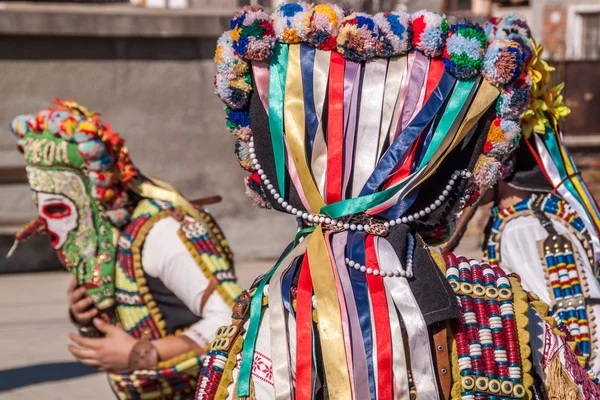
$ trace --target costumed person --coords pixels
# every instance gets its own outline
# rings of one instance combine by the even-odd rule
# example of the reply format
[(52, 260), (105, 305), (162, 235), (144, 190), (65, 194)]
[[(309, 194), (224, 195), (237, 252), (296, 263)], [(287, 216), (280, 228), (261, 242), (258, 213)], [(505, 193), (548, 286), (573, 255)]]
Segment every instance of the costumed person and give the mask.
[[(487, 43), (486, 31), (471, 21), (450, 26), (441, 15), (425, 11), (410, 15), (402, 11), (376, 14), (348, 13), (335, 5), (282, 4), (270, 15), (253, 5), (235, 14), (228, 31), (219, 39), (216, 52), (216, 92), (226, 105), (227, 125), (236, 137), (236, 153), (241, 165), (251, 173), (246, 182), (249, 195), (261, 206), (290, 214), (302, 222), (295, 238), (272, 269), (257, 279), (250, 292), (244, 292), (233, 309), (232, 325), (220, 328), (201, 370), (196, 399), (427, 399), (483, 399), (600, 398), (600, 392), (574, 342), (547, 314), (548, 306), (523, 290), (517, 276), (508, 276), (501, 268), (450, 254), (442, 257), (428, 247), (446, 242), (455, 231), (455, 214), (476, 200), (482, 187), (495, 185), (501, 163), (514, 149), (509, 140), (521, 135), (518, 120), (527, 107), (529, 90), (525, 71), (531, 51), (510, 38)], [(509, 144), (484, 156), (484, 146), (492, 136), (502, 135)]]
[[(523, 135), (515, 152), (504, 164), (505, 178), (497, 184), (489, 197), (494, 203), (486, 230), (484, 249), (489, 264), (499, 266), (508, 273), (514, 272), (520, 276), (524, 288), (537, 294), (541, 300), (552, 306), (552, 312), (568, 329), (597, 376), (600, 372), (600, 362), (597, 358), (600, 335), (595, 320), (600, 313), (600, 284), (597, 279), (599, 255), (600, 214), (594, 199), (582, 179), (564, 143), (558, 122), (570, 112), (563, 102), (561, 92), (563, 84), (553, 87), (549, 85), (552, 68), (540, 58), (544, 48), (532, 41), (528, 28), (522, 27), (523, 38), (533, 50), (533, 60), (529, 65), (532, 82), (531, 96), (527, 110), (521, 117)], [(507, 20), (501, 18), (492, 20), (487, 24), (491, 40), (506, 35)]]
[(232, 254), (220, 228), (210, 214), (187, 200), (170, 185), (142, 174), (132, 163), (122, 138), (96, 114), (72, 101), (57, 101), (57, 107), (44, 109), (33, 115), (23, 115), (14, 119), (11, 128), (25, 157), (27, 174), (39, 216), (17, 234), (15, 245), (38, 233), (47, 233), (62, 263), (75, 277), (69, 288), (69, 305), (72, 319), (79, 327), (80, 336), (72, 334), (69, 350), (82, 363), (107, 371), (113, 392), (121, 399), (193, 399), (202, 357), (214, 338), (216, 329), (230, 321), (230, 309), (241, 293), (234, 274)]

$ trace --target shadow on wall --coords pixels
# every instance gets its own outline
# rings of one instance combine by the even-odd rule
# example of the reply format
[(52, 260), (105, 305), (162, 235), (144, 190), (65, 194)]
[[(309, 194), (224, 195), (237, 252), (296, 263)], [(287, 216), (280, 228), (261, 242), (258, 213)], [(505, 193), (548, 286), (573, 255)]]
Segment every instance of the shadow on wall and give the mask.
[[(60, 270), (64, 268), (57, 257), (54, 248), (52, 248), (46, 235), (40, 235), (20, 244), (10, 259), (4, 257), (8, 253), (14, 242), (14, 238), (11, 236), (4, 235), (0, 237), (0, 274), (5, 273), (20, 273), (40, 271), (45, 271)], [(0, 387), (4, 381), (0, 379)], [(0, 370), (0, 378), (2, 373)]]
[(0, 392), (17, 389), (30, 385), (39, 384), (51, 381), (55, 381), (76, 378), (101, 372), (100, 371), (77, 362), (62, 362), (58, 363), (48, 363), (4, 370), (0, 370)]

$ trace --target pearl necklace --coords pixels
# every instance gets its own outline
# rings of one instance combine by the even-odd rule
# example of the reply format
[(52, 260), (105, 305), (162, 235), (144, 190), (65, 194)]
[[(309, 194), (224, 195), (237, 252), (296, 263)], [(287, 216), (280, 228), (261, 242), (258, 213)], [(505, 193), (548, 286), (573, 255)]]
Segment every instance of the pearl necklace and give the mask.
[(379, 270), (374, 270), (358, 263), (348, 258), (345, 259), (345, 263), (350, 267), (365, 273), (375, 275), (373, 276), (392, 277), (405, 277), (409, 279), (413, 277), (413, 264), (414, 250), (415, 240), (412, 235), (408, 234), (408, 242), (406, 258), (406, 270), (401, 265), (397, 270), (388, 272)]
[[(343, 217), (339, 219), (331, 218), (327, 216), (318, 214), (313, 214), (306, 211), (299, 210), (288, 203), (276, 190), (263, 169), (258, 160), (255, 151), (253, 137), (249, 142), (249, 151), (253, 166), (259, 175), (262, 182), (273, 197), (287, 212), (314, 224), (324, 224), (346, 230), (369, 232), (371, 227), (367, 224), (352, 223), (351, 217)], [(429, 214), (442, 205), (452, 190), (458, 178), (467, 179), (471, 177), (472, 173), (467, 170), (455, 170), (444, 189), (435, 201), (421, 210), (413, 214), (386, 221), (383, 224), (386, 229), (397, 224), (405, 224), (414, 222)]]

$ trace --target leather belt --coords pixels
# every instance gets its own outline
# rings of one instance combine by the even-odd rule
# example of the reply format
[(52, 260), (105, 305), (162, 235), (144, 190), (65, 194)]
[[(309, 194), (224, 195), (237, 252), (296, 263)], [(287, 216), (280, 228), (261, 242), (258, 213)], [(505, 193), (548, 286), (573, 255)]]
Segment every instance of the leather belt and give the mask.
[(448, 347), (447, 322), (438, 322), (432, 329), (434, 348), (434, 354), (437, 371), (438, 383), (440, 387), (443, 399), (448, 400), (450, 399), (451, 384), (451, 371)]

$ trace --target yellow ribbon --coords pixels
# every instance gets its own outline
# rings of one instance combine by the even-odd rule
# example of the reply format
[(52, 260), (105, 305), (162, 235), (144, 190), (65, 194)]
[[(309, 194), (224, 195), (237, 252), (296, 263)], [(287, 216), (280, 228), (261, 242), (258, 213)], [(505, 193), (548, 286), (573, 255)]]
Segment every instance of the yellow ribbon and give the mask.
[(317, 306), (319, 338), (321, 345), (325, 373), (328, 386), (329, 398), (333, 400), (351, 399), (352, 394), (346, 356), (340, 310), (337, 293), (335, 289), (336, 285), (330, 258), (321, 226), (319, 225), (308, 239), (308, 255), (311, 275)]
[(317, 213), (325, 204), (316, 186), (307, 164), (305, 152), (305, 123), (304, 104), (301, 81), (300, 45), (296, 44), (289, 45), (287, 74), (284, 103), (284, 116), (285, 132), (290, 152), (300, 180), (301, 185), (312, 212)]

